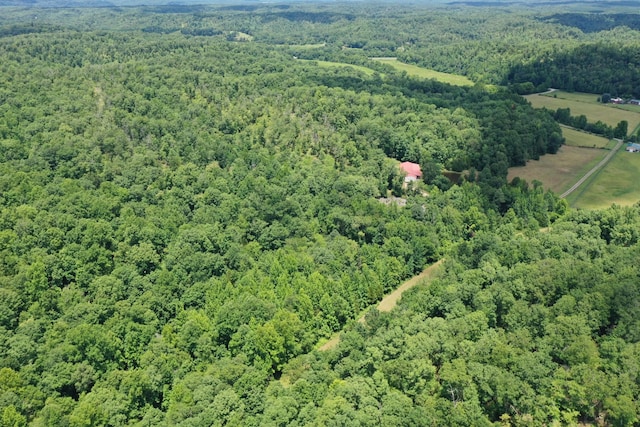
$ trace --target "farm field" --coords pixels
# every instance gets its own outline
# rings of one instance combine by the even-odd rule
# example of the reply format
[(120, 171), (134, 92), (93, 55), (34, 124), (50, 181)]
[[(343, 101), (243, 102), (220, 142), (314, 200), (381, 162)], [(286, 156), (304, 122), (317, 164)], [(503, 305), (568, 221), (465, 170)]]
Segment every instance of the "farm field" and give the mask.
[(414, 65), (401, 62), (394, 58), (375, 58), (375, 60), (392, 66), (399, 71), (405, 71), (408, 75), (418, 77), (429, 79), (433, 79), (445, 83), (458, 86), (473, 86), (475, 83), (464, 76), (440, 72), (433, 70), (424, 68)]
[(536, 180), (542, 182), (544, 188), (549, 189), (559, 194), (570, 187), (605, 155), (607, 151), (590, 148), (584, 148), (567, 145), (563, 145), (560, 149), (557, 154), (541, 156), (539, 160), (532, 160), (528, 162), (526, 166), (509, 168), (508, 177), (509, 183), (514, 177), (519, 177), (530, 183)]
[[(563, 98), (559, 95), (556, 97), (536, 94), (524, 96), (536, 108), (541, 108), (545, 107), (552, 110), (556, 110), (559, 108), (570, 108), (572, 116), (585, 115), (589, 122), (593, 122), (600, 121), (614, 127), (622, 120), (626, 120), (629, 124), (629, 130), (631, 131), (640, 125), (640, 112), (630, 111), (617, 108), (611, 105), (597, 104), (597, 94), (571, 94), (573, 99)], [(586, 102), (585, 95), (589, 95), (589, 99), (593, 98), (593, 101)], [(564, 94), (566, 92), (554, 92), (554, 94)]]
[(553, 92), (543, 95), (551, 98), (562, 99), (581, 102), (589, 103), (602, 106), (602, 104), (598, 102), (599, 95), (595, 94), (579, 92), (568, 92), (557, 90)]
[(598, 99), (600, 95), (591, 93), (577, 92), (569, 92), (558, 90), (542, 95), (559, 99), (565, 99), (569, 100), (582, 102), (596, 104), (594, 105), (606, 106), (610, 108), (620, 109), (624, 109), (630, 111), (640, 112), (640, 106), (636, 105), (626, 104), (610, 104), (604, 105), (599, 102)]
[[(551, 156), (543, 156), (539, 162), (531, 161), (523, 168), (512, 168), (509, 172), (509, 179), (516, 175), (530, 182), (535, 179), (543, 183), (544, 187), (560, 193), (565, 190), (600, 159), (603, 155), (601, 151), (590, 149), (594, 153), (601, 153), (594, 159), (588, 155), (589, 147), (598, 148), (609, 148), (613, 141), (563, 126), (562, 131), (566, 141), (556, 160)], [(633, 183), (640, 169), (640, 157), (621, 151), (603, 168), (567, 198), (571, 206), (579, 208), (603, 208), (615, 203), (619, 205), (630, 205), (640, 200), (640, 192)], [(628, 120), (630, 133), (640, 125), (640, 110), (633, 106), (623, 109), (613, 105), (605, 105), (598, 103), (596, 94), (576, 93), (557, 91), (551, 95), (530, 95), (526, 97), (535, 108), (545, 107), (551, 109), (570, 108), (572, 115), (584, 114), (590, 122), (600, 120), (614, 127), (621, 120)]]
[(605, 148), (612, 142), (606, 138), (584, 132), (579, 131), (569, 127), (562, 126), (562, 133), (565, 138), (565, 145), (576, 147), (595, 148)]
[(640, 200), (640, 188), (635, 184), (640, 173), (640, 153), (630, 153), (620, 150), (605, 168), (584, 184), (584, 188), (578, 190), (567, 198), (573, 207), (594, 209), (607, 207), (614, 203), (623, 206), (632, 205)]

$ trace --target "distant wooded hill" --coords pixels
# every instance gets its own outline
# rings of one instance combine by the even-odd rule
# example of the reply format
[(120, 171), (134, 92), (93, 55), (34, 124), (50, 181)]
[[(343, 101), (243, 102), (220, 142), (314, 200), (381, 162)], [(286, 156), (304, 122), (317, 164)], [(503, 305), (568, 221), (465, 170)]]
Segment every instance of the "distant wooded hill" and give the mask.
[(637, 66), (640, 62), (640, 47), (633, 47), (598, 43), (582, 45), (570, 51), (546, 55), (535, 61), (521, 65), (516, 65), (512, 68), (507, 77), (507, 83), (513, 83), (517, 84), (529, 82), (535, 86), (535, 90), (545, 90), (550, 87), (573, 91), (593, 93), (609, 93), (616, 96), (640, 98), (640, 70)]
[(563, 13), (565, 14), (555, 14), (548, 17), (540, 18), (544, 22), (553, 22), (568, 26), (575, 27), (586, 33), (605, 31), (621, 26), (625, 26), (636, 30), (640, 29), (640, 15), (630, 13), (608, 14)]

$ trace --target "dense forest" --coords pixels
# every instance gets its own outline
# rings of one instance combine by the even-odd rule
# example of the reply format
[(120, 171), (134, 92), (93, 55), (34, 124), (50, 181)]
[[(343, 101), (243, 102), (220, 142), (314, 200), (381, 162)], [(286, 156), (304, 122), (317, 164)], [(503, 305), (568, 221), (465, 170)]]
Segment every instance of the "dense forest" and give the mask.
[(576, 27), (585, 33), (591, 33), (605, 31), (624, 26), (634, 30), (640, 30), (640, 22), (636, 13), (609, 13), (605, 14), (599, 13), (558, 13), (541, 19), (547, 21), (556, 22), (566, 26)]
[(576, 212), (556, 223), (549, 232), (514, 233), (513, 224), (503, 223), (489, 233), (479, 232), (473, 240), (461, 242), (449, 253), (442, 276), (430, 285), (406, 293), (398, 310), (391, 314), (371, 312), (364, 324), (354, 322), (342, 336), (341, 346), (327, 356), (314, 353), (289, 363), (286, 373), (289, 386), (273, 382), (267, 390), (271, 426), (285, 417), (281, 425), (398, 425), (414, 426), (547, 425), (636, 425), (638, 421), (639, 360), (638, 257), (637, 232), (640, 210), (636, 208), (614, 208), (601, 212)]
[(605, 93), (626, 98), (640, 98), (640, 46), (629, 46), (599, 43), (582, 45), (568, 52), (554, 53), (541, 58), (536, 62), (512, 67), (507, 79), (511, 83), (533, 83), (531, 92), (552, 87), (572, 91), (604, 94)]
[[(495, 27), (487, 27), (493, 8), (440, 8), (349, 5), (248, 5), (236, 6), (160, 6), (135, 8), (59, 9), (4, 8), (0, 26), (0, 426), (251, 425), (521, 425), (582, 424), (631, 425), (638, 422), (639, 359), (638, 206), (593, 212), (571, 211), (566, 202), (536, 183), (506, 182), (507, 168), (558, 150), (563, 141), (555, 112), (534, 109), (507, 85), (495, 86), (520, 59), (490, 43), (504, 28), (555, 29), (544, 36), (552, 47), (572, 31), (521, 12), (499, 10)], [(467, 63), (459, 71), (476, 78), (476, 86), (458, 87), (406, 75), (368, 57), (391, 54), (448, 71), (456, 48)], [(405, 280), (442, 258), (445, 266), (436, 281), (408, 292), (397, 309), (385, 315), (370, 309), (364, 323), (355, 322), (361, 313)], [(501, 52), (504, 58), (478, 76), (479, 59), (465, 54), (486, 44), (487, 59)], [(421, 164), (424, 179), (407, 185), (398, 166), (403, 160)], [(337, 348), (318, 352), (318, 343), (344, 330)], [(524, 31), (518, 43), (535, 47)], [(443, 56), (431, 56), (426, 49), (440, 49)], [(344, 64), (323, 67), (321, 60)]]

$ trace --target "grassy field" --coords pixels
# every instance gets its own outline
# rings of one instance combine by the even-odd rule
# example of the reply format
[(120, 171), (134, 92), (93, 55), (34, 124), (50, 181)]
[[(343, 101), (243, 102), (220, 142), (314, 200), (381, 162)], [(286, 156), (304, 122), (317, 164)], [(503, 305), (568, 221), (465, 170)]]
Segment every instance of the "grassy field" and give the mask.
[(310, 60), (298, 59), (301, 61), (312, 63), (317, 63), (318, 66), (327, 68), (344, 67), (349, 67), (354, 69), (360, 71), (369, 76), (373, 75), (376, 71), (372, 69), (362, 66), (349, 64), (345, 63), (325, 61), (319, 60)]
[[(599, 95), (595, 94), (588, 93), (574, 92), (567, 92), (558, 90), (551, 93), (545, 94), (544, 96), (560, 99), (564, 99), (581, 102), (589, 103), (604, 106), (598, 101)], [(607, 104), (606, 106), (610, 108), (626, 110), (640, 113), (640, 106), (636, 105), (624, 104)]]
[(599, 136), (579, 131), (568, 127), (562, 126), (562, 133), (565, 138), (565, 145), (576, 147), (597, 148), (607, 148), (610, 144), (610, 140)]
[[(525, 167), (509, 169), (508, 179), (518, 176), (530, 182), (534, 179), (542, 182), (544, 186), (560, 194), (571, 186), (605, 155), (607, 151), (584, 147), (610, 148), (614, 141), (580, 132), (567, 127), (562, 127), (563, 135), (566, 140), (558, 155), (543, 156), (539, 161), (531, 161)], [(624, 205), (633, 204), (640, 200), (640, 188), (635, 184), (636, 178), (640, 172), (640, 156), (623, 151), (618, 153), (603, 169), (596, 173), (579, 188), (567, 197), (569, 205), (579, 208), (600, 208), (609, 206), (613, 203)], [(550, 94), (525, 96), (535, 108), (545, 107), (554, 110), (558, 108), (570, 108), (573, 116), (584, 114), (591, 123), (599, 120), (615, 127), (621, 120), (628, 120), (630, 133), (640, 125), (640, 107), (628, 105), (598, 104), (598, 95), (592, 94), (556, 91)]]
[(638, 105), (624, 104), (620, 104), (622, 105), (616, 105), (614, 108), (621, 110), (629, 111), (634, 112), (640, 114), (640, 106)]
[(560, 99), (564, 99), (574, 101), (594, 104), (601, 105), (598, 101), (599, 95), (589, 93), (573, 92), (566, 92), (558, 90), (548, 94), (544, 95), (550, 97)]
[(545, 95), (528, 95), (524, 97), (535, 107), (540, 108), (545, 107), (552, 110), (560, 108), (570, 108), (572, 116), (585, 115), (589, 122), (593, 122), (600, 121), (614, 127), (622, 120), (626, 120), (629, 124), (629, 131), (631, 131), (640, 125), (640, 111), (629, 111), (624, 109), (618, 108), (612, 104), (605, 104), (597, 103), (597, 95), (593, 94), (566, 93), (558, 91), (553, 93), (556, 97)]
[[(556, 91), (546, 96), (575, 101), (589, 103), (596, 105), (604, 106), (598, 102), (598, 95), (587, 93)], [(632, 112), (640, 114), (640, 105), (622, 104), (609, 104), (605, 107), (619, 110), (623, 110)], [(634, 129), (630, 127), (630, 131)]]
[(376, 58), (375, 60), (392, 66), (399, 71), (405, 71), (408, 75), (418, 77), (429, 79), (433, 79), (445, 83), (458, 86), (473, 86), (474, 82), (468, 79), (467, 77), (453, 74), (444, 73), (410, 64), (403, 63), (394, 58)]
[(530, 183), (534, 180), (541, 181), (545, 189), (550, 189), (556, 193), (559, 194), (569, 188), (600, 160), (606, 155), (607, 151), (590, 148), (582, 148), (573, 146), (563, 145), (557, 154), (541, 156), (539, 160), (530, 160), (525, 167), (514, 167), (509, 169), (508, 176), (509, 183), (514, 177), (520, 177)]
[(599, 172), (568, 198), (569, 203), (573, 206), (579, 208), (588, 208), (593, 209), (607, 207), (614, 203), (622, 206), (634, 204), (640, 200), (640, 187), (636, 184), (640, 171), (640, 153), (629, 153), (622, 150), (616, 154), (603, 170)]

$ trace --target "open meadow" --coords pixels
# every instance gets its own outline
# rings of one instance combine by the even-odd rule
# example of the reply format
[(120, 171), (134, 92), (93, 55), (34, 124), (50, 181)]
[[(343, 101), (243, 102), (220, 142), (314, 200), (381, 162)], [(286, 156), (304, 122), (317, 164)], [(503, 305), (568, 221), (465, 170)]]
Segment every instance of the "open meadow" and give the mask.
[[(613, 141), (563, 126), (562, 131), (565, 138), (565, 145), (556, 156), (544, 156), (538, 161), (530, 161), (526, 167), (509, 169), (509, 179), (518, 176), (530, 182), (535, 179), (542, 182), (544, 186), (558, 193), (565, 191), (606, 154), (594, 148), (611, 148)], [(640, 200), (640, 191), (634, 183), (634, 179), (640, 170), (640, 158), (621, 150), (612, 160), (567, 198), (571, 206), (582, 208), (600, 208), (609, 206), (613, 203), (621, 205), (630, 205)], [(558, 108), (570, 108), (573, 116), (584, 114), (590, 122), (601, 121), (615, 127), (620, 120), (628, 120), (630, 133), (640, 125), (640, 109), (635, 106), (621, 106), (598, 103), (596, 94), (574, 93), (556, 91), (551, 94), (525, 96), (537, 108), (545, 107), (554, 110)]]
[(595, 122), (600, 121), (614, 127), (622, 120), (626, 120), (629, 125), (629, 131), (634, 130), (640, 123), (640, 111), (629, 111), (625, 109), (618, 108), (612, 104), (605, 104), (597, 103), (597, 94), (582, 94), (562, 92), (554, 92), (555, 97), (547, 95), (536, 94), (524, 96), (536, 108), (546, 108), (552, 110), (556, 110), (559, 108), (570, 108), (572, 116), (586, 115), (588, 122)]
[[(393, 58), (375, 58), (375, 60), (392, 66), (397, 70), (407, 72), (408, 75), (427, 79), (433, 79), (443, 83), (447, 83), (456, 86), (473, 86), (474, 82), (463, 76), (445, 73), (420, 67), (415, 65), (403, 63)], [(315, 63), (319, 66), (326, 68), (349, 67), (362, 72), (371, 77), (376, 71), (370, 68), (363, 66), (345, 63), (319, 60), (305, 60), (301, 59), (300, 61)], [(380, 77), (385, 77), (382, 73)]]
[(515, 177), (519, 177), (530, 183), (536, 180), (542, 182), (544, 188), (549, 189), (559, 194), (566, 190), (579, 179), (604, 156), (608, 151), (590, 148), (584, 148), (567, 145), (563, 145), (556, 155), (547, 155), (541, 156), (539, 160), (532, 160), (528, 161), (526, 166), (510, 168), (508, 174), (507, 178), (509, 182)]
[(558, 99), (564, 99), (574, 101), (594, 104), (599, 105), (603, 105), (598, 101), (599, 95), (590, 93), (576, 92), (569, 92), (558, 90), (542, 95), (545, 96)]
[(562, 132), (565, 139), (565, 145), (576, 147), (591, 148), (606, 148), (613, 143), (606, 138), (584, 132), (565, 126), (561, 126)]
[(621, 150), (614, 157), (601, 171), (596, 174), (580, 188), (568, 197), (567, 199), (573, 207), (595, 209), (607, 207), (614, 203), (623, 206), (628, 206), (640, 201), (640, 187), (636, 186), (637, 178), (640, 174), (640, 153), (631, 153)]
[(408, 75), (427, 79), (431, 79), (457, 86), (473, 86), (474, 82), (468, 79), (467, 77), (459, 75), (440, 72), (410, 64), (403, 63), (394, 58), (374, 58), (375, 60), (392, 66), (399, 71), (405, 71)]

